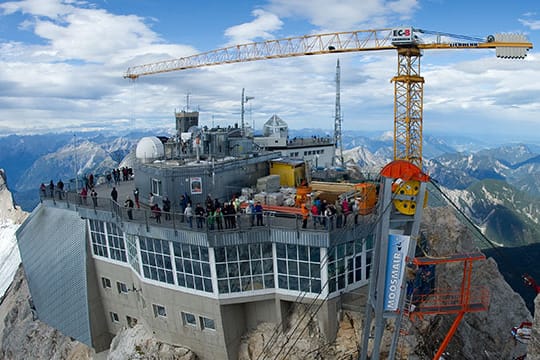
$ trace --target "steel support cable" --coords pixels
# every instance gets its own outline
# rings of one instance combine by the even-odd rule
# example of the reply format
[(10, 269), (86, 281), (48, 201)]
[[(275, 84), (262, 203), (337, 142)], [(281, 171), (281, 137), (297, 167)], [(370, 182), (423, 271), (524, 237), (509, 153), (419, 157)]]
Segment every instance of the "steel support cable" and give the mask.
[[(497, 246), (483, 234), (467, 215), (449, 198), (435, 182), (437, 181), (431, 178), (430, 182), (433, 186), (444, 198), (454, 209), (456, 211), (473, 227), (483, 240), (491, 246), (499, 256), (501, 262), (506, 263), (508, 258), (506, 254), (501, 251), (500, 247)], [(521, 255), (525, 257), (531, 262), (529, 263), (534, 263), (534, 259), (526, 252)]]
[[(308, 306), (308, 308), (302, 317), (298, 320), (297, 324), (293, 330), (290, 337), (288, 337), (286, 342), (274, 358), (274, 360), (278, 360), (281, 353), (290, 339), (290, 338), (294, 337), (294, 334), (298, 328), (313, 306), (321, 294), (323, 289), (328, 285), (330, 279), (328, 279), (325, 284), (321, 288), (321, 290)], [(393, 201), (398, 194), (394, 193), (385, 209), (378, 215), (372, 226), (372, 228), (369, 233), (372, 234), (375, 227), (382, 218), (383, 214), (384, 214), (389, 210), (393, 203)], [(289, 349), (283, 358), (283, 359), (287, 359), (287, 356), (294, 347), (294, 346), (299, 340), (305, 330), (309, 325), (308, 321)], [(314, 314), (315, 316), (329, 296), (330, 293), (327, 293), (326, 297), (320, 303), (315, 310)], [(373, 271), (373, 267), (371, 267), (371, 271)]]
[[(284, 322), (283, 318), (279, 324), (277, 324), (267, 344), (263, 348), (261, 352), (255, 360), (259, 360), (261, 357), (268, 349), (271, 346), (275, 343), (280, 335), (284, 334), (284, 330), (280, 330), (283, 326)], [(384, 214), (393, 202), (390, 202), (388, 206), (383, 211), (381, 215), (378, 216), (373, 223), (371, 230), (369, 230), (368, 234), (372, 234), (376, 225), (380, 221), (383, 213)], [(308, 292), (304, 291), (298, 295), (294, 302), (299, 304), (305, 298)], [(327, 266), (329, 251), (322, 259), (321, 262), (321, 267)], [(328, 282), (323, 286), (322, 286), (315, 299), (316, 300), (320, 295), (326, 286)], [(293, 308), (292, 307), (288, 310), (287, 316), (292, 314)], [(362, 246), (364, 245), (365, 239), (362, 240)], [(329, 249), (333, 249), (336, 247), (332, 247)], [(393, 195), (392, 199), (395, 197)], [(309, 278), (312, 280), (313, 278)]]
[(449, 204), (454, 208), (454, 210), (458, 212), (461, 216), (474, 230), (480, 237), (482, 239), (489, 245), (499, 253), (499, 255), (503, 256), (499, 249), (492, 241), (488, 239), (467, 215), (448, 197), (436, 183), (435, 179), (430, 179), (431, 184), (443, 197), (447, 202)]
[[(283, 317), (279, 324), (277, 324), (268, 341), (263, 347), (260, 353), (255, 360), (259, 360), (263, 354), (267, 352), (271, 346), (273, 346), (278, 339), (280, 335), (284, 333), (282, 329), (284, 324), (285, 319), (292, 314), (293, 308), (291, 307), (288, 311), (285, 317)], [(298, 295), (294, 301), (294, 303), (300, 303), (304, 299), (307, 294), (307, 291), (301, 291)]]

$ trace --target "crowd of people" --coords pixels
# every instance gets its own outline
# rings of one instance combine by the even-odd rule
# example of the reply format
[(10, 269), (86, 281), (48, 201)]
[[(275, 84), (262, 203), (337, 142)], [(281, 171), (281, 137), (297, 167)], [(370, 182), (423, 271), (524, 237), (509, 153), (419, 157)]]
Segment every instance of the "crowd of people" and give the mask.
[(58, 197), (59, 200), (62, 200), (64, 196), (64, 184), (61, 179), (56, 183), (56, 186), (52, 179), (50, 182), (46, 187), (45, 183), (41, 183), (40, 186), (40, 195), (45, 198), (45, 197), (49, 197), (53, 198)]
[[(205, 224), (209, 230), (235, 229), (239, 227), (238, 220), (239, 213), (245, 213), (248, 217), (251, 226), (264, 226), (263, 207), (260, 201), (249, 200), (243, 205), (237, 196), (233, 196), (231, 200), (222, 202), (208, 194), (204, 204), (198, 203), (194, 208), (189, 194), (185, 193), (180, 196), (178, 203), (179, 209), (178, 220), (192, 228), (195, 222), (196, 228), (203, 229)], [(319, 228), (329, 230), (346, 226), (348, 222), (354, 221), (355, 225), (358, 220), (359, 201), (355, 200), (350, 202), (346, 199), (338, 200), (331, 204), (327, 200), (316, 197), (313, 201), (309, 201), (301, 205), (302, 228), (307, 228), (310, 217), (314, 229)], [(153, 193), (149, 193), (148, 204), (152, 216), (159, 224), (163, 214), (165, 221), (171, 221), (174, 211), (172, 202), (168, 196), (156, 197)], [(110, 194), (112, 201), (119, 203), (117, 185), (121, 181), (128, 181), (132, 177), (131, 169), (125, 167), (121, 169), (113, 169), (112, 172), (106, 174), (107, 185), (112, 187)], [(95, 188), (95, 176), (91, 173), (86, 176), (79, 194), (79, 200), (81, 204), (88, 205), (88, 196), (90, 196), (93, 206), (98, 207), (98, 195)], [(48, 186), (41, 182), (40, 188), (41, 196), (62, 199), (64, 195), (64, 183), (60, 179), (56, 184), (51, 180)], [(139, 188), (135, 187), (133, 191), (133, 199), (129, 194), (123, 203), (129, 219), (133, 220), (133, 208), (141, 209)], [(161, 206), (157, 201), (160, 197)]]
[[(106, 183), (109, 187), (113, 187), (113, 192), (111, 192), (111, 196), (115, 202), (118, 195), (114, 186), (118, 185), (121, 181), (128, 181), (133, 178), (133, 169), (126, 167), (116, 168), (103, 175)], [(86, 204), (89, 193), (96, 207), (97, 205), (97, 193), (95, 190), (97, 183), (97, 179), (92, 172), (81, 178), (81, 189), (79, 193), (80, 202)], [(44, 198), (49, 197), (63, 200), (66, 192), (64, 183), (61, 179), (55, 184), (52, 179), (47, 186), (44, 182), (40, 184), (40, 196)]]
[[(194, 208), (190, 197), (186, 192), (180, 196), (178, 204), (179, 208), (179, 222), (186, 223), (191, 228), (195, 227), (199, 229), (206, 227), (210, 230), (216, 230), (235, 229), (239, 227), (238, 218), (239, 214), (243, 212), (249, 215), (251, 226), (263, 226), (263, 208), (260, 202), (249, 201), (244, 209), (238, 197), (233, 197), (230, 201), (220, 202), (218, 198), (213, 199), (209, 193), (204, 204), (197, 203)], [(149, 193), (148, 204), (156, 223), (161, 223), (161, 217), (163, 214), (166, 220), (171, 220), (172, 210), (171, 200), (165, 195), (161, 200), (161, 207), (154, 193)], [(139, 198), (137, 194), (136, 201)]]
[(352, 217), (355, 225), (358, 223), (358, 213), (360, 205), (359, 199), (349, 202), (345, 197), (341, 202), (338, 198), (334, 203), (328, 203), (328, 201), (317, 197), (309, 204), (303, 204), (301, 209), (303, 222), (302, 224), (302, 228), (307, 228), (308, 220), (310, 216), (312, 219), (313, 228), (322, 227), (322, 228), (332, 230), (334, 227), (339, 228), (345, 227)]

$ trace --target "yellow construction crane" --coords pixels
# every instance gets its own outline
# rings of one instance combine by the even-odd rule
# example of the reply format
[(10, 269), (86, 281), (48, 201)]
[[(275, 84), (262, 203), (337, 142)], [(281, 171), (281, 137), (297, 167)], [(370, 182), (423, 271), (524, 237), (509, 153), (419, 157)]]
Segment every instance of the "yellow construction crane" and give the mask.
[(394, 86), (394, 160), (406, 160), (422, 168), (423, 79), (420, 73), (420, 58), (424, 50), (433, 49), (496, 49), (496, 56), (502, 58), (521, 59), (525, 57), (528, 50), (532, 48), (532, 44), (521, 34), (501, 34), (491, 35), (483, 39), (405, 27), (401, 28), (339, 32), (315, 35), (310, 35), (231, 46), (186, 57), (130, 67), (123, 78), (135, 79), (142, 76), (209, 66), (250, 61), (311, 55), (383, 50), (397, 50), (398, 58), (397, 74), (392, 79)]

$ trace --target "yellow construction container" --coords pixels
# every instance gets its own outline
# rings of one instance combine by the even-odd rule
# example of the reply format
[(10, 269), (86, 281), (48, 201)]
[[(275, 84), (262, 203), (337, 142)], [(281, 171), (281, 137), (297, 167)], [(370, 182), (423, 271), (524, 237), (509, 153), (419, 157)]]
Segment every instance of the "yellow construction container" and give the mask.
[(302, 160), (282, 159), (277, 160), (273, 160), (270, 164), (270, 175), (280, 175), (280, 185), (286, 187), (296, 187), (302, 184), (302, 183), (306, 178), (306, 173), (305, 164)]

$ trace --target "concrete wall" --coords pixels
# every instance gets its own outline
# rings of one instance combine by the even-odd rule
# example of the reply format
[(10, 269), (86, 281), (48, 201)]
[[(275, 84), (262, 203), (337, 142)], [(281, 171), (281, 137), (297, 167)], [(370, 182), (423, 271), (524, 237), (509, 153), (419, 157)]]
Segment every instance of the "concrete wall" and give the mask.
[(260, 301), (247, 303), (245, 305), (245, 310), (246, 326), (248, 330), (256, 328), (260, 323), (265, 322), (276, 322), (279, 317), (276, 313), (275, 302), (273, 299), (271, 300)]
[[(88, 308), (90, 319), (90, 326), (93, 348), (98, 352), (104, 351), (110, 347), (110, 343), (114, 335), (109, 329), (108, 318), (103, 306), (102, 299), (100, 292), (101, 283), (98, 280), (93, 260), (91, 256), (87, 256), (86, 263), (87, 267), (88, 299)], [(90, 242), (88, 238), (89, 236), (87, 231), (87, 253), (91, 255), (91, 250), (89, 247)]]
[[(136, 171), (135, 186), (139, 187), (141, 203), (147, 203), (151, 189), (151, 178), (162, 180), (162, 195), (167, 195), (173, 203), (174, 211), (178, 211), (181, 194), (187, 193), (190, 197), (193, 205), (199, 202), (203, 204), (208, 194), (222, 202), (226, 200), (230, 200), (233, 194), (241, 191), (242, 187), (248, 187), (255, 183), (257, 179), (269, 174), (269, 164), (267, 160), (279, 157), (279, 152), (250, 158), (242, 162), (216, 162), (214, 166), (209, 164), (197, 166), (175, 167), (162, 167), (158, 165), (137, 163), (134, 170)], [(191, 194), (190, 183), (190, 177), (202, 177), (202, 194)], [(162, 198), (158, 197), (158, 201)]]
[[(186, 293), (141, 281), (129, 267), (114, 264), (106, 261), (95, 260), (97, 281), (101, 284), (101, 276), (111, 279), (112, 289), (100, 289), (105, 314), (110, 332), (117, 333), (123, 326), (127, 326), (127, 315), (152, 329), (157, 339), (167, 343), (185, 346), (191, 349), (202, 359), (227, 359), (227, 354), (224, 338), (225, 338), (218, 301), (207, 297)], [(195, 315), (197, 324), (193, 326), (184, 324), (181, 313), (185, 312)], [(215, 320), (215, 330), (203, 329), (200, 318), (202, 316)], [(119, 294), (116, 287), (117, 280), (126, 283), (130, 291), (126, 294)], [(153, 303), (166, 308), (166, 317), (154, 315)], [(120, 323), (113, 323), (109, 315), (110, 311), (118, 314)], [(232, 323), (238, 323), (237, 318)]]
[(244, 334), (247, 328), (246, 323), (245, 308), (245, 304), (236, 304), (232, 305), (225, 305), (221, 307), (222, 323), (223, 331), (228, 352), (228, 359), (232, 360), (238, 358), (238, 351), (242, 335)]

